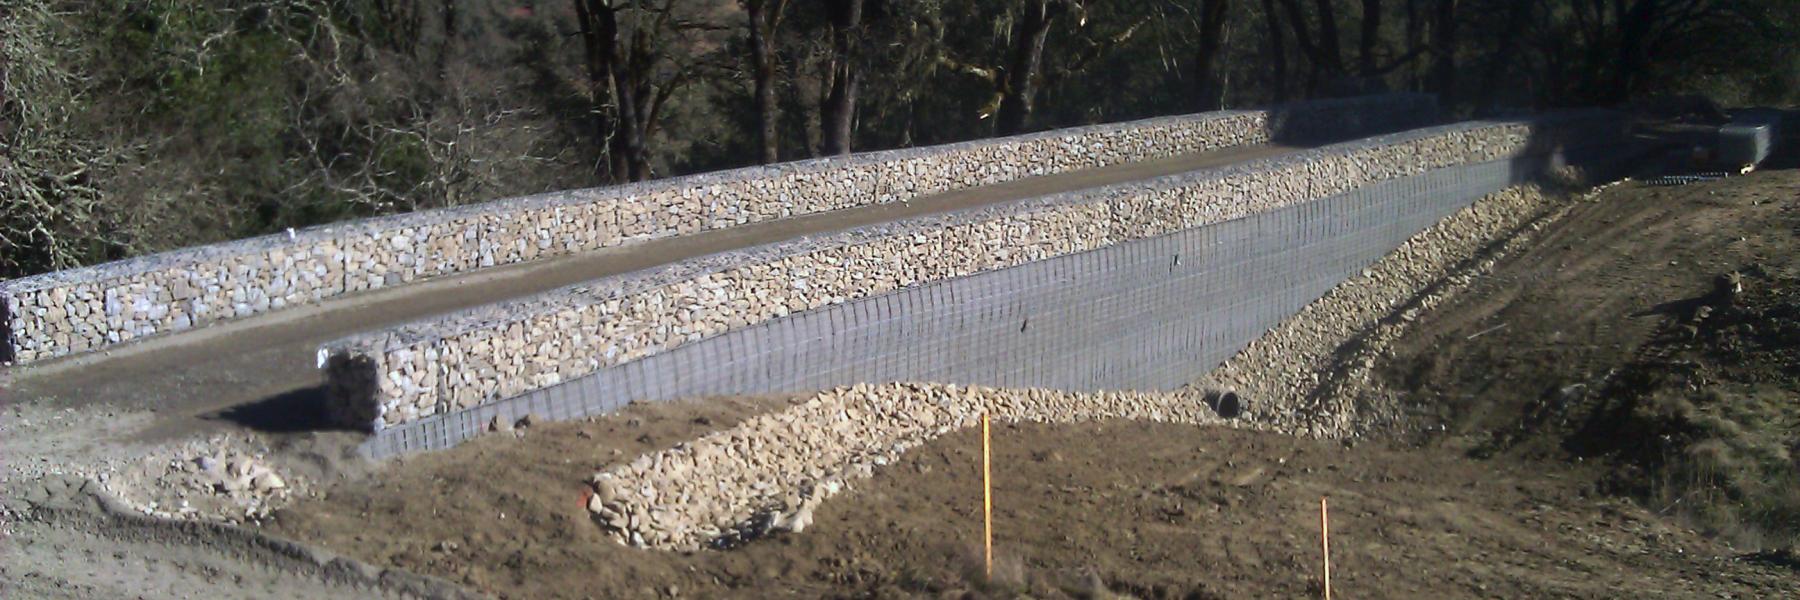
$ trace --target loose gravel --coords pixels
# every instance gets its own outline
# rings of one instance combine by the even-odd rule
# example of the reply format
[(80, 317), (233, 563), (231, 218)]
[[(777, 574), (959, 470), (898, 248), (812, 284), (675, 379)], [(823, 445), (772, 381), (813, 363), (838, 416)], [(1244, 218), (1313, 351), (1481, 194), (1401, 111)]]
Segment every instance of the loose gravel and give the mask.
[(8, 523), (21, 519), (23, 508), (43, 491), (40, 482), (52, 477), (91, 481), (126, 506), (142, 514), (172, 519), (240, 523), (260, 521), (306, 488), (306, 478), (292, 475), (267, 459), (271, 451), (254, 435), (222, 435), (157, 443), (132, 442), (132, 432), (154, 419), (152, 413), (101, 408), (58, 408), (30, 401), (5, 407), (5, 418), (0, 418), (0, 457), (8, 457), (0, 471), (0, 493), (24, 503), (0, 502), (0, 533)]
[(781, 530), (799, 532), (808, 525), (813, 508), (911, 449), (946, 434), (978, 423), (984, 411), (995, 421), (1064, 423), (1117, 418), (1188, 424), (1222, 423), (1201, 393), (1117, 392), (1075, 393), (1041, 389), (1003, 389), (942, 384), (894, 383), (827, 390), (785, 409), (749, 419), (738, 425), (593, 475), (589, 510), (622, 544), (680, 551), (731, 544)]

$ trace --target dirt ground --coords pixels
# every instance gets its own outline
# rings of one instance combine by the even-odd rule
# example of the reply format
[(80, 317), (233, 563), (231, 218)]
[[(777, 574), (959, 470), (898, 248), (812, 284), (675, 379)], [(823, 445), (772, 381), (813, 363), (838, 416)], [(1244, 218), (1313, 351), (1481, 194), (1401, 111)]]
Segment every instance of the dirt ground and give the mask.
[[(1334, 593), (1347, 597), (1793, 597), (1800, 594), (1796, 555), (1775, 532), (1710, 528), (1684, 510), (1617, 485), (1633, 456), (1584, 450), (1570, 441), (1595, 430), (1545, 424), (1541, 400), (1575, 384), (1604, 390), (1607, 375), (1678, 353), (1697, 298), (1708, 297), (1723, 273), (1753, 272), (1748, 286), (1798, 280), (1800, 171), (1777, 170), (1681, 187), (1619, 186), (1574, 209), (1450, 304), (1422, 318), (1377, 370), (1387, 392), (1402, 395), (1422, 425), (1389, 440), (1349, 445), (1262, 432), (1118, 422), (1069, 426), (1011, 425), (995, 429), (996, 577), (980, 576), (979, 450), (973, 432), (958, 433), (909, 454), (856, 491), (819, 507), (814, 528), (729, 550), (681, 554), (629, 549), (608, 539), (583, 510), (583, 478), (602, 467), (729, 425), (781, 399), (642, 406), (589, 422), (541, 425), (393, 465), (371, 480), (342, 484), (277, 513), (267, 530), (377, 562), (445, 578), (505, 597), (781, 596), (1100, 597), (1304, 597), (1318, 594), (1320, 497), (1331, 498)], [(1793, 403), (1794, 362), (1785, 353), (1761, 353), (1709, 372), (1711, 380), (1761, 382)]]
[(1006, 425), (994, 430), (997, 584), (980, 576), (981, 509), (978, 436), (965, 431), (913, 452), (854, 493), (821, 506), (813, 529), (731, 550), (678, 554), (621, 547), (587, 519), (579, 476), (602, 464), (733, 422), (748, 407), (692, 404), (642, 407), (592, 423), (555, 424), (531, 429), (523, 440), (496, 435), (446, 453), (416, 458), (371, 486), (352, 486), (279, 512), (270, 530), (374, 561), (457, 581), (509, 598), (864, 596), (1097, 597), (1096, 590), (1156, 598), (1303, 597), (1316, 595), (1319, 564), (1319, 497), (1331, 497), (1334, 592), (1345, 597), (1611, 597), (1632, 589), (1647, 597), (1779, 597), (1800, 594), (1800, 578), (1790, 568), (1758, 562), (1626, 501), (1598, 494), (1593, 467), (1522, 460), (1474, 460), (1452, 453), (1366, 442), (1355, 447), (1270, 433), (1123, 422), (1068, 426)]

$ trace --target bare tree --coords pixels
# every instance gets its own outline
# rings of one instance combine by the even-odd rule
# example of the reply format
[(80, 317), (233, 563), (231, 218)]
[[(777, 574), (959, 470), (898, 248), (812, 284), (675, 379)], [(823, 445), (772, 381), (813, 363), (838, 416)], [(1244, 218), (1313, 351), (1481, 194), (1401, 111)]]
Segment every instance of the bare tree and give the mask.
[(996, 130), (999, 135), (1010, 135), (1022, 131), (1033, 110), (1038, 88), (1043, 53), (1052, 26), (1056, 18), (1067, 10), (1068, 5), (1061, 0), (1028, 0), (1014, 20), (1011, 36), (1013, 43), (1002, 79), (1001, 98), (996, 115)]
[(776, 93), (776, 51), (777, 37), (787, 0), (739, 0), (748, 17), (750, 62), (758, 124), (759, 161), (765, 164), (779, 162), (779, 110)]
[(1359, 64), (1360, 72), (1366, 75), (1373, 74), (1378, 71), (1376, 53), (1379, 43), (1382, 21), (1382, 0), (1361, 0), (1361, 25), (1359, 39)]
[(1223, 106), (1223, 87), (1218, 82), (1214, 72), (1215, 64), (1219, 53), (1230, 4), (1228, 0), (1201, 0), (1200, 35), (1193, 67), (1200, 92), (1197, 105), (1200, 110), (1216, 110)]
[(1345, 72), (1337, 26), (1335, 9), (1331, 0), (1316, 0), (1313, 4), (1317, 13), (1318, 29), (1315, 34), (1308, 22), (1308, 16), (1297, 0), (1279, 0), (1287, 14), (1289, 23), (1302, 54), (1308, 59), (1309, 67), (1306, 88), (1308, 96), (1317, 93), (1321, 80), (1333, 80)]
[[(994, 67), (955, 59), (947, 49), (939, 50), (937, 61), (955, 71), (985, 79), (994, 85), (993, 99), (981, 109), (981, 118), (994, 117), (996, 134), (1010, 135), (1024, 130), (1035, 107), (1036, 96), (1043, 85), (1043, 57), (1049, 34), (1057, 19), (1065, 13), (1074, 12), (1079, 24), (1086, 24), (1085, 7), (1075, 0), (1028, 0), (1010, 6), (999, 22), (1004, 25), (1004, 58)], [(1113, 43), (1093, 45), (1085, 57), (1077, 57), (1075, 68), (1080, 68), (1095, 58), (1106, 48), (1128, 39), (1136, 29), (1135, 25), (1126, 29)]]
[(823, 152), (828, 155), (842, 155), (851, 153), (856, 106), (856, 93), (860, 74), (856, 64), (855, 50), (862, 19), (864, 0), (827, 0), (826, 5), (832, 40), (832, 54), (828, 65), (829, 83), (822, 108)]
[(1434, 10), (1431, 22), (1431, 45), (1433, 57), (1430, 80), (1430, 89), (1437, 94), (1441, 102), (1448, 105), (1455, 101), (1457, 36), (1457, 24), (1456, 20), (1458, 0), (1435, 0)]
[(672, 55), (673, 49), (691, 47), (691, 40), (675, 40), (684, 32), (713, 29), (713, 25), (678, 18), (676, 0), (574, 0), (584, 51), (584, 61), (594, 108), (596, 136), (607, 141), (608, 173), (613, 181), (641, 181), (652, 177), (647, 141), (657, 128), (665, 103), (674, 92), (689, 82), (694, 64)]
[(1273, 0), (1261, 0), (1271, 66), (1273, 98), (1277, 102), (1285, 102), (1288, 98), (1288, 79), (1285, 35), (1281, 25), (1281, 19)]

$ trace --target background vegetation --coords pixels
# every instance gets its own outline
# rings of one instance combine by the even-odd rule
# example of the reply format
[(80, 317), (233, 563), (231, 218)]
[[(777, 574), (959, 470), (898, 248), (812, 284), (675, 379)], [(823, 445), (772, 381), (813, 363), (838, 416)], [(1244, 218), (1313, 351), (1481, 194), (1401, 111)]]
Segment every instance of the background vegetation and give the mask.
[(1790, 39), (1800, 28), (1791, 0), (627, 0), (0, 0), (0, 277), (11, 277), (342, 219), (849, 151), (940, 143), (1002, 133), (1388, 89), (1435, 91), (1463, 115), (1481, 115), (1521, 108), (1624, 103), (1681, 94), (1704, 94), (1726, 104), (1792, 103), (1800, 57)]

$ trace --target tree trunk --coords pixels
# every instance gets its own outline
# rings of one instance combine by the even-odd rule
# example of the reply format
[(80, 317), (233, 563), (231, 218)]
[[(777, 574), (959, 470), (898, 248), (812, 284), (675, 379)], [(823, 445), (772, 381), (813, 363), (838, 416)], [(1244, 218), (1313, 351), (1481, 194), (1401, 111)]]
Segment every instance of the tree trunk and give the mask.
[[(1419, 4), (1422, 0), (1406, 0), (1405, 11), (1405, 45), (1409, 54), (1417, 52), (1424, 44), (1425, 18), (1421, 14)], [(1409, 89), (1419, 89), (1420, 80), (1418, 68), (1407, 68)]]
[(438, 83), (441, 87), (448, 78), (448, 60), (453, 51), (459, 32), (458, 13), (456, 5), (457, 0), (442, 0), (441, 7), (443, 42), (435, 58), (435, 70)]
[(594, 136), (607, 149), (605, 165), (595, 172), (603, 180), (619, 182), (627, 170), (621, 156), (612, 150), (618, 127), (615, 112), (606, 105), (613, 99), (612, 85), (612, 67), (616, 50), (617, 22), (613, 9), (601, 0), (573, 0), (577, 14), (580, 33), (583, 43), (583, 63), (588, 76), (588, 86), (592, 104), (590, 111), (594, 120)]
[(1291, 29), (1295, 35), (1297, 44), (1309, 63), (1305, 92), (1309, 96), (1316, 94), (1322, 78), (1342, 72), (1341, 53), (1337, 47), (1338, 42), (1335, 23), (1335, 15), (1329, 0), (1320, 0), (1315, 4), (1321, 9), (1319, 39), (1316, 44), (1305, 12), (1296, 0), (1281, 0), (1281, 4), (1288, 14)]
[(649, 121), (643, 103), (648, 93), (645, 79), (650, 69), (648, 36), (641, 28), (632, 33), (629, 53), (624, 56), (614, 53), (612, 86), (618, 114), (618, 128), (613, 137), (614, 153), (623, 159), (624, 180), (634, 182), (647, 180), (650, 176), (646, 142)]
[(863, 0), (828, 0), (826, 7), (829, 15), (833, 45), (833, 54), (830, 66), (830, 87), (822, 110), (823, 150), (826, 155), (842, 155), (851, 153), (855, 113), (858, 72), (854, 65), (854, 49), (863, 6)]
[(1276, 8), (1273, 0), (1261, 0), (1266, 25), (1273, 79), (1273, 101), (1284, 102), (1288, 99), (1287, 77), (1287, 65), (1284, 35)]
[(1479, 88), (1476, 111), (1477, 116), (1486, 116), (1491, 114), (1496, 102), (1496, 93), (1500, 79), (1508, 70), (1516, 55), (1519, 39), (1524, 33), (1524, 27), (1533, 5), (1539, 0), (1515, 0), (1508, 8), (1506, 19), (1499, 40), (1499, 47), (1484, 72)]
[(1619, 53), (1614, 80), (1606, 100), (1611, 103), (1625, 102), (1631, 98), (1632, 89), (1645, 62), (1645, 41), (1659, 11), (1659, 0), (1638, 0), (1621, 13)]
[(775, 39), (785, 0), (746, 0), (744, 6), (748, 15), (748, 29), (755, 102), (758, 121), (759, 161), (764, 164), (779, 162), (778, 109), (775, 86), (776, 67), (775, 60)]
[(1326, 68), (1327, 72), (1333, 75), (1338, 75), (1345, 72), (1334, 5), (1334, 0), (1314, 0), (1319, 14), (1319, 51), (1321, 55), (1321, 62)]
[(1222, 109), (1222, 88), (1216, 80), (1214, 69), (1222, 39), (1223, 28), (1230, 3), (1226, 0), (1202, 0), (1201, 11), (1201, 32), (1194, 65), (1196, 80), (1199, 90), (1197, 106), (1201, 111)]
[(1359, 62), (1360, 74), (1366, 77), (1375, 75), (1379, 72), (1375, 55), (1379, 40), (1382, 18), (1382, 5), (1381, 0), (1362, 0), (1361, 27), (1359, 41)]
[(996, 119), (996, 130), (999, 135), (1011, 135), (1023, 131), (1034, 108), (1042, 53), (1047, 41), (1047, 36), (1062, 4), (1055, 0), (1032, 0), (1026, 7), (1021, 20), (1015, 22), (1012, 36), (1014, 43), (1002, 84), (1001, 97)]
[(1456, 21), (1456, 10), (1457, 0), (1436, 0), (1431, 27), (1433, 60), (1431, 90), (1438, 94), (1441, 105), (1448, 107), (1454, 104), (1456, 75), (1456, 64), (1455, 57), (1457, 46)]

